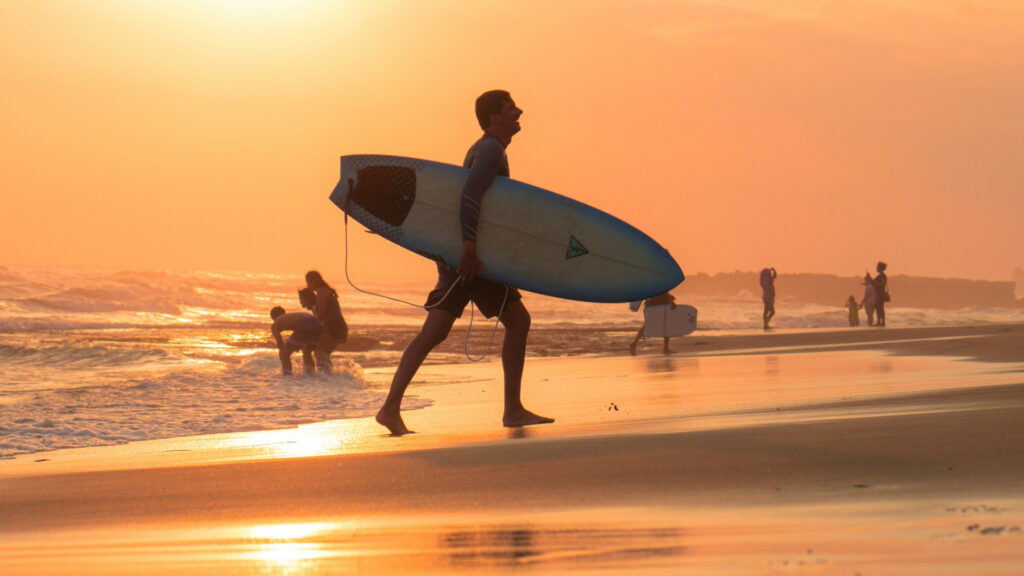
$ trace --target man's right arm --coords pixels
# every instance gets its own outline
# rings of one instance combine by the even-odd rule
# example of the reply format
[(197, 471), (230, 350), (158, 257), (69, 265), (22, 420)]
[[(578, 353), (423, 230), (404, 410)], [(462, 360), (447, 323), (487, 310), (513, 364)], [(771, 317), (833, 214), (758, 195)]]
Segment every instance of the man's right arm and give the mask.
[(462, 192), (460, 206), (460, 219), (463, 242), (475, 241), (483, 195), (493, 182), (497, 175), (503, 152), (501, 145), (496, 140), (484, 139), (476, 148)]

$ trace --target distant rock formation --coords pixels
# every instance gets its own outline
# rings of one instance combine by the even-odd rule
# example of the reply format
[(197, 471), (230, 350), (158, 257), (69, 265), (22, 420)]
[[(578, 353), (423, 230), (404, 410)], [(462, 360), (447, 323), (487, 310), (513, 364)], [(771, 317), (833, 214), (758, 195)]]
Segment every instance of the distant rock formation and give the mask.
[[(1011, 308), (1024, 307), (1024, 299), (1017, 299), (1015, 292), (1015, 282), (982, 281), (890, 275), (888, 279), (889, 291), (892, 299), (888, 306), (917, 308), (954, 309), (969, 307), (988, 307)], [(777, 297), (781, 300), (791, 299), (803, 302), (840, 306), (852, 293), (859, 302), (863, 294), (862, 276), (841, 277), (833, 275), (804, 273), (796, 274), (779, 273), (776, 283)], [(722, 297), (748, 293), (760, 297), (760, 289), (757, 272), (735, 272), (710, 275), (700, 273), (687, 276), (685, 282), (673, 291), (677, 296), (688, 294)]]

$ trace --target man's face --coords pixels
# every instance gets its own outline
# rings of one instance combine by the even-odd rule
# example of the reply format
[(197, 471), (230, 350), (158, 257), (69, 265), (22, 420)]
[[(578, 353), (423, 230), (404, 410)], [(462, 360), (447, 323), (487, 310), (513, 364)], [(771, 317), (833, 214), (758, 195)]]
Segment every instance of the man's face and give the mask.
[(491, 126), (501, 130), (506, 133), (510, 137), (521, 130), (519, 119), (524, 112), (516, 106), (513, 100), (509, 99), (503, 103), (502, 111), (499, 114), (491, 116)]

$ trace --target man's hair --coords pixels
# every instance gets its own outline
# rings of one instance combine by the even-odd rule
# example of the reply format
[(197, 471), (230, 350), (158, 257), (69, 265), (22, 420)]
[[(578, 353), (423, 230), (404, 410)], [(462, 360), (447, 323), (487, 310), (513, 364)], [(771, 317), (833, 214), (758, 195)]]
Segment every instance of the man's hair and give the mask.
[(270, 310), (270, 314), (271, 318), (276, 320), (281, 315), (285, 314), (285, 310), (280, 306), (276, 306)]
[(477, 98), (475, 106), (476, 117), (481, 128), (485, 130), (489, 127), (491, 114), (501, 114), (505, 102), (510, 101), (511, 97), (509, 92), (504, 90), (492, 90), (482, 94)]
[(303, 288), (298, 291), (298, 297), (301, 305), (305, 308), (312, 308), (316, 303), (316, 295), (315, 291), (307, 287), (308, 288)]

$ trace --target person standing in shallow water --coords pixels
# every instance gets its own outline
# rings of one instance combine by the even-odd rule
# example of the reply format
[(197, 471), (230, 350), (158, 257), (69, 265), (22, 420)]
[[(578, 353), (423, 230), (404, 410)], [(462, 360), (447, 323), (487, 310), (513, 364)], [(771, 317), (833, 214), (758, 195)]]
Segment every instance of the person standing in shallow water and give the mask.
[[(276, 306), (269, 312), (273, 322), (271, 329), (272, 335), (279, 351), (279, 356), (282, 367), (282, 374), (291, 375), (293, 370), (291, 359), (292, 352), (301, 350), (303, 355), (303, 370), (306, 375), (313, 374), (314, 368), (313, 353), (322, 334), (322, 325), (313, 315), (301, 312), (287, 313), (281, 306)], [(292, 331), (291, 336), (285, 340), (282, 334), (286, 331)]]
[(873, 326), (874, 322), (875, 300), (875, 293), (874, 282), (869, 273), (866, 273), (862, 284), (865, 286), (863, 299), (860, 304), (865, 311), (868, 326)]
[(873, 281), (875, 297), (875, 304), (876, 326), (883, 327), (886, 325), (885, 314), (885, 304), (889, 298), (887, 287), (887, 278), (885, 271), (887, 268), (887, 264), (881, 261), (877, 263), (876, 269), (877, 273)]
[(396, 436), (410, 433), (401, 416), (401, 403), (408, 385), (429, 353), (446, 339), (455, 320), (461, 316), (467, 304), (472, 301), (487, 318), (498, 317), (506, 330), (501, 354), (504, 377), (504, 403), (503, 426), (512, 427), (549, 423), (554, 420), (530, 412), (521, 403), (521, 383), (525, 361), (526, 345), (531, 319), (518, 290), (477, 277), (477, 271), (486, 273), (485, 264), (477, 256), (476, 236), (480, 207), (485, 193), (497, 176), (509, 176), (509, 165), (505, 151), (513, 136), (520, 131), (519, 119), (523, 112), (515, 104), (508, 92), (494, 89), (477, 97), (475, 108), (477, 120), (484, 133), (469, 149), (463, 164), (470, 169), (461, 195), (460, 218), (463, 249), (458, 267), (454, 268), (438, 263), (438, 280), (425, 305), (427, 316), (421, 329), (406, 348), (393, 378), (387, 399), (376, 415), (376, 421)]
[(318, 271), (311, 270), (306, 273), (305, 278), (307, 288), (299, 293), (300, 301), (303, 307), (311, 310), (324, 327), (323, 333), (316, 347), (316, 363), (318, 371), (329, 374), (333, 372), (333, 368), (330, 355), (338, 345), (347, 341), (348, 327), (341, 310), (337, 292), (326, 282)]
[(763, 314), (763, 328), (768, 331), (770, 321), (775, 314), (775, 309), (774, 305), (775, 299), (775, 291), (774, 282), (777, 276), (776, 269), (773, 267), (763, 269), (760, 274), (760, 284), (763, 292), (762, 297), (764, 305)]

